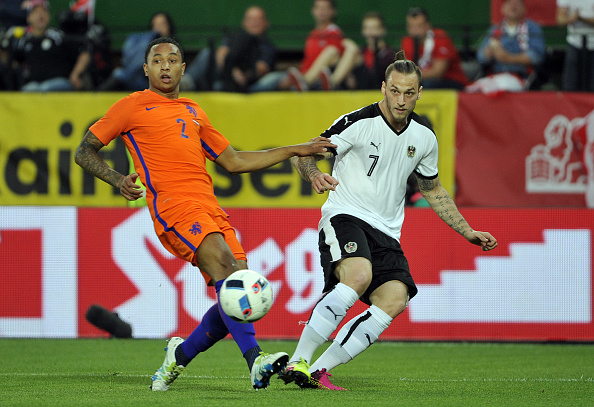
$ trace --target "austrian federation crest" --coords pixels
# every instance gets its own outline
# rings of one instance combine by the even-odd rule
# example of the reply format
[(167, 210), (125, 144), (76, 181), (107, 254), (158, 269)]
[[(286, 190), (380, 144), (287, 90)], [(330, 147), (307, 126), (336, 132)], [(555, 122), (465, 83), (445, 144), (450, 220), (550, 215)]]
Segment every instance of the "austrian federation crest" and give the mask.
[(407, 155), (409, 158), (413, 158), (414, 157), (416, 152), (416, 148), (412, 145), (409, 145), (407, 151)]
[(355, 252), (357, 249), (357, 243), (355, 242), (348, 242), (344, 247), (345, 251), (350, 254), (351, 253)]

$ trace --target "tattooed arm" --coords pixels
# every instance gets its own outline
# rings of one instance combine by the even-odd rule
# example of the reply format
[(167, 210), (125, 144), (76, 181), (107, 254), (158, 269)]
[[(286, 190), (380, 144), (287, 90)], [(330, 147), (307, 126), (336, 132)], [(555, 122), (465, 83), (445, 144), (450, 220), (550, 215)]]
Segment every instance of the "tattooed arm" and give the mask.
[(323, 159), (330, 158), (334, 155), (330, 152), (325, 152), (327, 153), (317, 154), (314, 156), (298, 157), (292, 157), (291, 162), (299, 174), (303, 179), (312, 183), (312, 186), (316, 193), (321, 194), (328, 190), (334, 190), (338, 183), (337, 179), (326, 173), (322, 173), (317, 166), (316, 161)]
[(461, 214), (453, 200), (449, 194), (443, 187), (440, 182), (438, 176), (434, 179), (426, 179), (419, 176), (416, 176), (421, 194), (428, 202), (437, 215), (449, 226), (467, 239), (470, 243), (481, 246), (482, 249), (486, 251), (497, 247), (497, 241), (490, 233), (477, 231), (473, 230)]
[(98, 153), (100, 149), (105, 146), (92, 132), (88, 131), (75, 152), (75, 162), (85, 170), (98, 178), (111, 185), (120, 189), (120, 193), (127, 199), (132, 201), (141, 198), (143, 193), (141, 186), (135, 184), (138, 174), (135, 173), (125, 176), (109, 167), (107, 163), (102, 159)]

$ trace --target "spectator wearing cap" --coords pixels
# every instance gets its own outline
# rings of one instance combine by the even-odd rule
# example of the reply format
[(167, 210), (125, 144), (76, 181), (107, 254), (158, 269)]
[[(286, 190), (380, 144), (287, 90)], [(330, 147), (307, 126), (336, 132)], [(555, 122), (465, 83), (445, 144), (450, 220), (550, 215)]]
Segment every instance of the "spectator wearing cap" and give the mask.
[(62, 31), (50, 26), (49, 2), (42, 0), (31, 0), (29, 4), (27, 19), (28, 26), (22, 36), (11, 37), (9, 49), (12, 59), (12, 66), (20, 75), (20, 84), (14, 87), (27, 92), (70, 91), (83, 89), (83, 75), (90, 61), (90, 55), (87, 43), (81, 40), (67, 37)]

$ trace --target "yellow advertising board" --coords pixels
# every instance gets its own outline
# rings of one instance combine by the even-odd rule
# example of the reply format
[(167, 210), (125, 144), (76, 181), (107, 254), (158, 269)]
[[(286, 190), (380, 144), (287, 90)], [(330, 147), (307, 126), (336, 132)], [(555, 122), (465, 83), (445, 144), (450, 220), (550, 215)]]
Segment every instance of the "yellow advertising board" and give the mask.
[[(60, 93), (46, 94), (0, 93), (0, 122), (2, 126), (0, 141), (0, 166), (4, 175), (0, 180), (0, 205), (15, 205), (126, 206), (127, 202), (114, 188), (85, 173), (73, 160), (75, 149), (91, 124), (100, 118), (114, 102), (126, 95), (121, 93)], [(302, 93), (282, 92), (247, 95), (226, 93), (192, 93), (183, 95), (197, 101), (207, 113), (213, 125), (227, 137), (235, 148), (241, 150), (254, 150), (304, 142), (319, 135), (341, 115), (382, 99), (380, 91), (361, 91), (357, 92), (318, 92)], [(263, 171), (231, 176), (214, 164), (209, 162), (209, 171), (213, 178), (216, 193), (223, 207), (319, 207), (326, 197), (314, 194), (309, 184), (302, 181), (287, 161)], [(455, 91), (425, 91), (415, 110), (430, 120), (438, 137), (440, 146), (440, 177), (445, 188), (453, 193), (454, 173), (454, 149), (457, 97)], [(130, 169), (123, 142), (117, 139), (101, 151), (108, 164), (123, 173)], [(328, 162), (321, 162), (324, 171), (331, 171)]]

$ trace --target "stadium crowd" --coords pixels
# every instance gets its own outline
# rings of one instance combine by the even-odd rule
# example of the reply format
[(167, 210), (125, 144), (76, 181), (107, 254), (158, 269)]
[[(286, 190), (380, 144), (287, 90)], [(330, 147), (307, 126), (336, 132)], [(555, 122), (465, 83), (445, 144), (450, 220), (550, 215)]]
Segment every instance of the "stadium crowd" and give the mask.
[[(433, 26), (429, 11), (420, 7), (411, 7), (399, 23), (405, 23), (406, 33), (398, 44), (388, 42), (385, 16), (379, 11), (370, 11), (361, 16), (361, 36), (356, 38), (348, 38), (336, 21), (338, 6), (336, 0), (315, 0), (310, 3), (313, 26), (304, 42), (299, 63), (279, 61), (280, 52), (267, 35), (269, 24), (266, 10), (259, 6), (249, 6), (238, 26), (221, 33), (221, 42), (200, 50), (193, 59), (188, 59), (186, 74), (181, 85), (182, 91), (202, 90), (238, 92), (377, 89), (386, 66), (393, 60), (394, 52), (400, 49), (423, 70), (423, 88), (446, 88), (470, 91), (540, 89), (547, 78), (545, 37), (539, 24), (530, 19), (525, 0), (503, 0), (501, 7), (502, 20), (489, 28), (471, 56), (463, 58), (446, 30)], [(143, 59), (142, 50), (151, 40), (160, 36), (176, 36), (174, 21), (166, 11), (155, 10), (149, 22), (147, 31), (129, 33), (119, 52), (112, 52), (109, 29), (95, 18), (87, 0), (77, 0), (70, 8), (56, 12), (57, 27), (51, 27), (50, 1), (45, 0), (5, 0), (0, 5), (0, 90), (19, 91), (87, 91), (142, 90), (148, 85), (142, 69)], [(591, 0), (557, 0), (557, 25), (567, 27), (567, 48), (562, 83), (555, 87), (573, 91), (594, 91), (594, 7)]]

